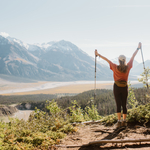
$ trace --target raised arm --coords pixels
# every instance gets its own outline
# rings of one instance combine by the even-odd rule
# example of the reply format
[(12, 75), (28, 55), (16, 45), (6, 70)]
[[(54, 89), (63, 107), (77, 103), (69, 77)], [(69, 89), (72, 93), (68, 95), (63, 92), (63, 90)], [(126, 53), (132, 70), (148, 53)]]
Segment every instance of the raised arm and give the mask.
[(132, 58), (133, 60), (136, 55), (139, 49), (141, 49), (141, 42), (139, 42), (138, 47), (134, 53), (133, 54), (131, 58), (131, 60)]
[(95, 56), (98, 56), (109, 63), (110, 61), (110, 60), (103, 56), (98, 53), (96, 49), (95, 52)]

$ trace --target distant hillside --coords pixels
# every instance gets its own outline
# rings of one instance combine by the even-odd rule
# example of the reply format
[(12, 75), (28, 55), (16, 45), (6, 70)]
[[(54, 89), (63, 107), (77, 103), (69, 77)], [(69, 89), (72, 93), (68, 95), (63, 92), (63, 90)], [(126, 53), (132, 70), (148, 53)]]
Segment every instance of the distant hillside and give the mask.
[[(139, 75), (143, 73), (144, 71), (143, 67), (143, 63), (141, 63), (139, 64), (132, 69), (132, 74), (137, 75)], [(145, 63), (145, 68), (149, 67), (150, 70), (150, 60), (146, 60)]]
[[(129, 76), (129, 80), (135, 79), (136, 76), (136, 79), (138, 75), (139, 77), (141, 73), (142, 74), (144, 71), (143, 66), (143, 61), (142, 63), (138, 63), (135, 59), (133, 62), (133, 66), (130, 72)], [(145, 63), (145, 68), (149, 67), (150, 69), (150, 60), (146, 60), (144, 63)], [(101, 63), (109, 67), (109, 64), (105, 61), (101, 59), (100, 58), (100, 63)], [(111, 59), (112, 62), (118, 64), (119, 64), (118, 59), (119, 58), (114, 58), (116, 59)], [(125, 61), (129, 62), (130, 58), (126, 58), (127, 60)]]
[[(114, 63), (117, 64), (119, 64), (118, 59), (118, 57), (115, 58), (110, 60)], [(106, 65), (109, 66), (109, 64), (105, 61), (102, 59), (100, 59), (100, 61), (101, 63)], [(133, 64), (134, 68), (135, 67), (140, 64), (134, 59)], [(127, 57), (126, 60), (126, 62), (129, 62), (130, 58)]]

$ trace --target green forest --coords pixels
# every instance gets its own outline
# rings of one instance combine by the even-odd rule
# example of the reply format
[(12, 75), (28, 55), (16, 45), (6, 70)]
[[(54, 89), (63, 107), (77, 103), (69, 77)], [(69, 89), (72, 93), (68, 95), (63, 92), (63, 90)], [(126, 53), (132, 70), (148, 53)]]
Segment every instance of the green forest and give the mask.
[[(60, 108), (65, 109), (71, 106), (73, 101), (76, 100), (78, 107), (80, 107), (84, 110), (86, 106), (92, 107), (93, 103), (96, 107), (98, 111), (99, 115), (105, 116), (116, 112), (116, 106), (114, 97), (113, 92), (112, 90), (104, 89), (97, 89), (96, 92), (96, 97), (94, 101), (94, 90), (86, 91), (82, 93), (78, 94), (74, 96), (65, 96), (58, 98), (57, 97), (59, 96), (54, 95), (46, 94), (19, 96), (0, 96), (0, 103), (6, 105), (14, 104), (18, 104), (17, 108), (23, 110), (28, 109), (25, 107), (27, 103), (31, 105), (30, 109), (33, 110), (34, 110), (36, 106), (39, 109), (46, 111), (45, 107), (47, 99), (49, 101), (50, 101), (54, 99), (57, 103)], [(131, 99), (137, 100), (136, 101), (136, 105), (141, 105), (146, 104), (149, 102), (149, 98), (145, 95), (149, 93), (148, 92), (146, 88), (132, 88), (129, 86), (128, 104), (128, 108), (132, 108), (132, 104), (130, 104)]]

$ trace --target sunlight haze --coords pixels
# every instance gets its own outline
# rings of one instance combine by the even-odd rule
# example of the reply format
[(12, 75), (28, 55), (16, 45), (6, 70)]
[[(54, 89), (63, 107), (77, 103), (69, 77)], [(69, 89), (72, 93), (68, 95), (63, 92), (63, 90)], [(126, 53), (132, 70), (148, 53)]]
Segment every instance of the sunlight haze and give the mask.
[[(128, 0), (124, 1), (116, 0), (78, 0), (74, 1), (70, 0), (27, 0), (23, 1), (17, 0), (0, 0), (0, 33), (5, 35), (9, 34), (10, 36), (21, 40), (26, 43), (30, 44), (37, 43), (47, 43), (45, 42), (64, 40), (69, 41), (76, 45), (84, 51), (90, 56), (94, 57), (94, 50), (97, 49), (99, 53), (110, 59), (117, 58), (121, 53), (128, 57), (130, 57), (138, 46), (138, 42), (142, 42), (143, 55), (145, 60), (149, 59), (150, 53), (150, 21), (149, 17), (150, 13), (150, 0)], [(142, 62), (141, 53), (138, 53), (135, 58), (138, 62)]]

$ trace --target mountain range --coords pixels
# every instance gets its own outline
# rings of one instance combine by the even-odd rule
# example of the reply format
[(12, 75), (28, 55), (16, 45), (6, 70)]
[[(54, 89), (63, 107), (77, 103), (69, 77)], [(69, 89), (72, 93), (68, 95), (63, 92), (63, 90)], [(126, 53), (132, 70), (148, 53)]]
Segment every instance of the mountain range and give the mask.
[[(37, 45), (25, 44), (25, 43), (17, 39), (9, 37), (4, 37), (0, 35), (0, 74), (10, 75), (11, 76), (20, 77), (38, 80), (59, 81), (63, 81), (86, 80), (93, 80), (94, 76), (94, 59), (88, 55), (80, 49), (75, 45), (70, 42), (62, 40), (57, 42), (50, 42), (45, 44)], [(97, 75), (100, 80), (111, 80), (111, 73), (108, 67), (105, 67), (105, 65), (99, 63), (97, 66)]]
[[(142, 63), (137, 62), (134, 58), (133, 65), (133, 66), (131, 70), (130, 71), (130, 77), (133, 76), (140, 76), (140, 74), (142, 74), (144, 70), (143, 67), (143, 63)], [(145, 64), (145, 68), (149, 67), (150, 69), (150, 60), (146, 60), (144, 63)], [(110, 60), (113, 61), (111, 62), (118, 64), (119, 64), (118, 59), (119, 58), (115, 58)], [(101, 59), (100, 62), (101, 63), (107, 66), (108, 68), (109, 66), (109, 64), (105, 61)], [(130, 58), (127, 57), (126, 60), (126, 62), (129, 62)]]
[[(38, 80), (57, 81), (65, 81), (88, 80), (94, 80), (95, 71), (95, 60), (71, 42), (63, 40), (59, 41), (54, 41), (46, 43), (40, 44), (27, 44), (15, 38), (9, 37), (4, 37), (0, 35), (0, 74), (10, 76), (20, 77), (30, 79)], [(98, 61), (97, 64), (97, 80), (113, 80), (112, 76), (112, 72), (107, 65), (103, 63)], [(143, 72), (142, 65), (135, 61), (136, 67), (132, 71), (131, 79), (135, 75), (139, 75)], [(148, 67), (150, 64), (150, 60), (145, 61)]]

